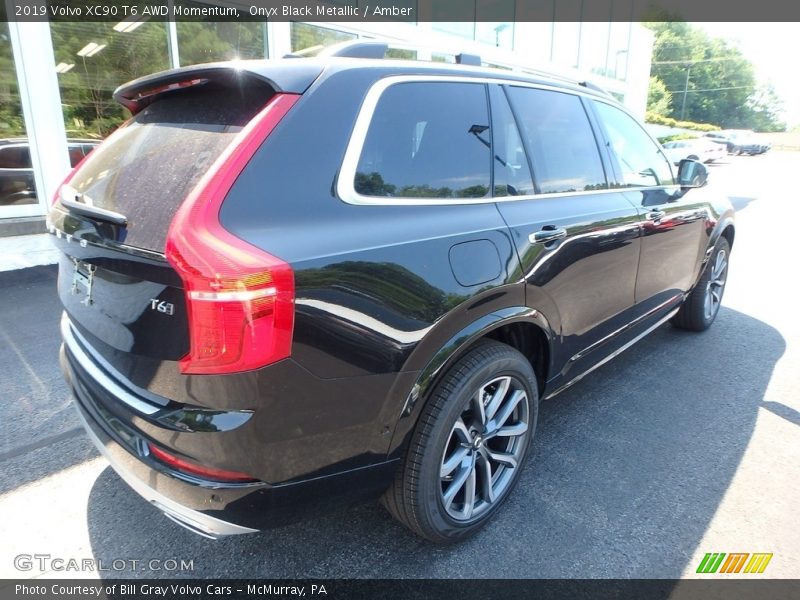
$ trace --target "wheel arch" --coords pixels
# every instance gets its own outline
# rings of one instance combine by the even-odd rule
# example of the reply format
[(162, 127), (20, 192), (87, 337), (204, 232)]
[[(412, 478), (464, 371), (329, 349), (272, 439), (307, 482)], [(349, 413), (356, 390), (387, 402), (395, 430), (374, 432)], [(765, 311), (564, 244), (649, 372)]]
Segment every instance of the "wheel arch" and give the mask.
[(419, 374), (407, 395), (397, 421), (387, 456), (395, 459), (406, 445), (432, 390), (453, 365), (470, 350), (485, 340), (494, 340), (508, 344), (523, 353), (531, 364), (536, 374), (539, 394), (543, 395), (544, 385), (552, 370), (553, 348), (556, 336), (547, 317), (538, 310), (523, 306), (516, 306), (492, 312), (472, 322), (447, 340), (434, 354)]
[(728, 242), (730, 247), (733, 248), (734, 241), (735, 235), (735, 227), (731, 219), (724, 227), (720, 235), (726, 238)]
[(735, 236), (735, 229), (733, 212), (730, 210), (718, 221), (712, 233), (708, 238), (702, 263), (697, 273), (692, 289), (695, 287), (702, 277), (708, 265), (710, 257), (720, 238), (724, 236), (732, 249)]

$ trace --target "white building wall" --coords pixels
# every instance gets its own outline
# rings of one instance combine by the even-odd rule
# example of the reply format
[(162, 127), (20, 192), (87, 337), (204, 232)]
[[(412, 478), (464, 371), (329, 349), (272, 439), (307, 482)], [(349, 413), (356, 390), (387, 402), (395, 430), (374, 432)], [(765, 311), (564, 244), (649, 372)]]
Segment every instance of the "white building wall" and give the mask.
[(628, 70), (627, 75), (625, 105), (639, 118), (644, 119), (646, 109), (650, 75), (652, 51), (654, 43), (654, 33), (648, 29), (638, 24), (631, 28), (631, 37), (630, 50), (628, 56)]
[(13, 217), (45, 215), (58, 187), (70, 168), (64, 123), (49, 24), (32, 22), (9, 22), (8, 26), (13, 53), (27, 137), (30, 141), (30, 152), (38, 198), (38, 204), (0, 207), (0, 217)]

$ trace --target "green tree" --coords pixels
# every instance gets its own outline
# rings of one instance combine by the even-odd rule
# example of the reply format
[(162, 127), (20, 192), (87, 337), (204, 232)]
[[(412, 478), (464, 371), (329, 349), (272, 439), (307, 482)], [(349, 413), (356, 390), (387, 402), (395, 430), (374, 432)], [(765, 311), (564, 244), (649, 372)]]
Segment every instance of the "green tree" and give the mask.
[(749, 99), (748, 108), (752, 113), (752, 129), (765, 132), (772, 132), (785, 131), (787, 128), (786, 123), (779, 117), (783, 107), (783, 102), (777, 94), (770, 83), (758, 89), (756, 93)]
[(8, 28), (7, 23), (0, 22), (0, 139), (24, 135), (25, 130), (20, 101)]
[(663, 82), (656, 77), (651, 77), (648, 93), (647, 107), (647, 111), (661, 115), (667, 115), (671, 113), (672, 94), (667, 89)]
[(709, 36), (704, 30), (683, 22), (669, 21), (646, 24), (655, 34), (651, 75), (665, 85), (667, 91), (672, 94), (671, 110), (664, 116), (704, 123), (712, 123), (725, 128), (749, 128), (782, 127), (774, 108), (764, 105), (776, 97), (761, 94), (758, 87), (754, 67), (734, 45), (723, 39)]

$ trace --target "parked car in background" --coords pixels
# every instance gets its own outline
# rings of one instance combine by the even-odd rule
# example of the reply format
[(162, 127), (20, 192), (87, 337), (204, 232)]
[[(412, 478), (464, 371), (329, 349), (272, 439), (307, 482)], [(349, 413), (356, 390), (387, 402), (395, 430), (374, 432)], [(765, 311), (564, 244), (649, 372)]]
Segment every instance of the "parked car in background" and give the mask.
[(700, 138), (678, 140), (664, 143), (663, 146), (665, 153), (670, 161), (675, 165), (679, 164), (681, 160), (685, 159), (696, 160), (705, 163), (710, 163), (725, 158), (727, 154), (726, 148), (719, 144)]
[[(29, 144), (27, 138), (0, 139), (0, 206), (31, 204), (37, 203), (37, 198)], [(101, 142), (99, 140), (85, 139), (68, 139), (68, 149), (71, 167), (75, 166)]]
[(746, 154), (754, 155), (764, 153), (770, 149), (771, 144), (757, 138), (756, 134), (751, 130), (723, 130), (716, 132), (710, 132), (705, 135), (710, 141), (725, 145), (728, 153), (737, 155)]
[(62, 184), (47, 225), (60, 252), (58, 292), (63, 304), (61, 364), (83, 423), (93, 441), (125, 481), (167, 516), (198, 534), (213, 536), (253, 532), (345, 501), (381, 497), (388, 511), (415, 533), (434, 542), (455, 542), (479, 530), (508, 498), (530, 453), (540, 399), (554, 396), (664, 323), (698, 332), (710, 327), (719, 311), (734, 234), (734, 211), (727, 198), (704, 186), (706, 166), (687, 159), (674, 170), (653, 137), (610, 95), (588, 84), (479, 67), (479, 56), (451, 64), (379, 60), (388, 46), (361, 40), (332, 49), (334, 57), (213, 63), (152, 74), (122, 86), (113, 94), (134, 116), (112, 135)]

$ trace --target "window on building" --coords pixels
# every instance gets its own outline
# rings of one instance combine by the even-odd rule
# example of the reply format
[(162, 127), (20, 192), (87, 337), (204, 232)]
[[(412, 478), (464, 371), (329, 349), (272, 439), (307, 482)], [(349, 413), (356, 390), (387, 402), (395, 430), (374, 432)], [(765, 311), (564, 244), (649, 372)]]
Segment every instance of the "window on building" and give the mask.
[(607, 57), (609, 46), (609, 23), (605, 22), (590, 22), (582, 24), (581, 29), (579, 66), (583, 71), (593, 73), (602, 76), (609, 76), (612, 74), (607, 72)]
[(490, 182), (490, 159), (491, 137), (485, 85), (465, 83), (416, 82), (392, 85), (382, 94), (374, 113), (358, 165), (354, 185), (358, 193), (370, 196), (446, 198), (480, 198), (488, 195)]
[(455, 64), (455, 55), (445, 53), (433, 52), (431, 54), (431, 62), (437, 62)]
[(120, 124), (130, 114), (112, 99), (113, 91), (120, 85), (136, 78), (170, 68), (166, 24), (147, 21), (96, 22), (82, 21), (64, 22), (58, 21), (50, 24), (51, 34), (67, 135), (73, 138), (103, 138)]
[(37, 203), (28, 145), (10, 142), (15, 138), (25, 138), (26, 132), (7, 22), (0, 22), (0, 208), (6, 206), (31, 205)]
[(17, 82), (13, 56), (9, 34), (8, 24), (0, 21), (0, 139), (25, 136), (25, 128)]
[(0, 146), (0, 169), (28, 169), (32, 168), (29, 148), (27, 144), (12, 144), (6, 147)]
[(597, 144), (589, 120), (579, 97), (571, 94), (519, 87), (508, 87), (509, 96), (520, 123), (523, 139), (532, 163), (535, 178), (541, 193), (585, 191), (608, 188)]
[(418, 55), (417, 51), (408, 49), (396, 48), (389, 47), (385, 53), (385, 57), (391, 59), (414, 60), (418, 60)]
[(608, 58), (608, 62), (606, 70), (608, 76), (621, 80), (627, 79), (627, 71), (629, 55), (629, 47), (631, 22), (611, 22), (610, 27)]
[(475, 40), (494, 46), (511, 50), (514, 46), (515, 0), (484, 0), (476, 3)]
[[(189, 65), (217, 61), (267, 58), (267, 38), (265, 22), (218, 22), (178, 21), (176, 24), (177, 30), (180, 65)], [(180, 0), (175, 5), (191, 7), (201, 7), (206, 5), (195, 2)]]
[(313, 56), (326, 47), (342, 42), (352, 40), (358, 37), (354, 34), (305, 23), (292, 22), (291, 25), (291, 44), (292, 52), (308, 56)]
[(553, 31), (551, 57), (552, 62), (560, 66), (573, 67), (577, 67), (578, 63), (578, 57), (580, 32), (581, 24), (572, 22), (557, 22), (553, 24)]
[(647, 134), (638, 122), (620, 109), (602, 102), (594, 102), (613, 153), (612, 159), (617, 161), (623, 184), (630, 187), (670, 185), (674, 183), (672, 171), (668, 161), (658, 146)]

